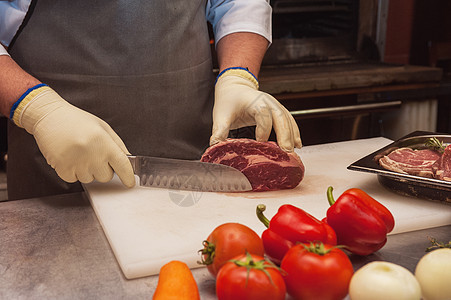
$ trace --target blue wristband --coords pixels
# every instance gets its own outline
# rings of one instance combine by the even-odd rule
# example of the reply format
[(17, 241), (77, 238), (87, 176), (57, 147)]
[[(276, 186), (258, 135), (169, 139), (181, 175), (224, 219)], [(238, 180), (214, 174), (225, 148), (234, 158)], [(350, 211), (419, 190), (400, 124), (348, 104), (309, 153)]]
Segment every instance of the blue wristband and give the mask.
[(21, 102), (28, 94), (34, 90), (43, 86), (47, 86), (47, 84), (42, 83), (28, 89), (16, 102), (12, 105), (9, 118), (12, 120), (13, 119), (14, 113), (16, 109)]
[(220, 76), (224, 74), (226, 71), (231, 70), (237, 69), (246, 71), (247, 72), (257, 81), (258, 84), (258, 80), (255, 75), (246, 68), (242, 67), (231, 67), (227, 68), (220, 72), (216, 78), (215, 85)]

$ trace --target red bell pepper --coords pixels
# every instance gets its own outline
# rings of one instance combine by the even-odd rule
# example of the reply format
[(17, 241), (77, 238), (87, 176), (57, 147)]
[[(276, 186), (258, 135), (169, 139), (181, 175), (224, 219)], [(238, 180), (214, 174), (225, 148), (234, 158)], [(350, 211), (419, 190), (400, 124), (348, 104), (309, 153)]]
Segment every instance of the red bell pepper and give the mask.
[(320, 242), (331, 245), (336, 245), (337, 239), (334, 230), (327, 224), (317, 219), (303, 210), (292, 205), (282, 205), (275, 216), (269, 221), (263, 214), (266, 208), (263, 204), (257, 205), (257, 216), (268, 229), (262, 233), (262, 239), (265, 251), (268, 256), (274, 263), (279, 264), (288, 250), (297, 243)]
[(336, 232), (338, 244), (343, 245), (346, 249), (355, 254), (362, 255), (368, 255), (382, 248), (385, 244), (387, 240), (387, 234), (393, 230), (395, 221), (392, 214), (387, 208), (360, 189), (354, 188), (346, 190), (335, 202), (332, 194), (333, 188), (329, 187), (327, 191), (327, 195), (330, 207), (327, 211), (327, 216), (323, 221), (327, 222)]

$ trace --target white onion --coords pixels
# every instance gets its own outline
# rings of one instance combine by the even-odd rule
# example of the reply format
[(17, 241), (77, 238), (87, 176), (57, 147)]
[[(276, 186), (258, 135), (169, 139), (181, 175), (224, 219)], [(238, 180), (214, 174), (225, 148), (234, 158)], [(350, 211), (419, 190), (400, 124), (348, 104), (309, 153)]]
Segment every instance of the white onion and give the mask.
[(369, 263), (357, 270), (351, 279), (349, 290), (350, 299), (355, 300), (417, 300), (421, 299), (421, 289), (419, 284), (415, 277), (410, 271), (403, 267), (392, 263), (379, 261)]
[(451, 299), (451, 249), (447, 248), (441, 248), (428, 253), (423, 256), (418, 263), (415, 270), (415, 275), (421, 287), (424, 300), (447, 300)]

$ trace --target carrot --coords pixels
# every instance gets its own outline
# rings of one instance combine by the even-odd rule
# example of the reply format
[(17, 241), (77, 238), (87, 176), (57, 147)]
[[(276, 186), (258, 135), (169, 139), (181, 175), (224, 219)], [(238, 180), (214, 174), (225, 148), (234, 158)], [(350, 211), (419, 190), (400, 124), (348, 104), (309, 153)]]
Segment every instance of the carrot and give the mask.
[(153, 300), (191, 300), (200, 299), (199, 291), (195, 280), (189, 268), (185, 263), (178, 261), (171, 261), (163, 266), (160, 270), (158, 284), (153, 296)]

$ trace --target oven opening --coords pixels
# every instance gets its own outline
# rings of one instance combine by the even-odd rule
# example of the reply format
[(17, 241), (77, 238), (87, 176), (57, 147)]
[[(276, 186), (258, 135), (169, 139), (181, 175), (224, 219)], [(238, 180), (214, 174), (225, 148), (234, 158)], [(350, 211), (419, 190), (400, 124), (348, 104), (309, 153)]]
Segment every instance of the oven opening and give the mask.
[(359, 4), (357, 0), (326, 1), (298, 0), (272, 0), (271, 4), (273, 8), (272, 22), (273, 26), (273, 44), (268, 50), (263, 65), (297, 64), (302, 63), (338, 61), (349, 60), (356, 56), (356, 47), (358, 30)]
[(261, 89), (275, 96), (291, 113), (300, 127), (303, 143), (307, 145), (381, 136), (396, 139), (415, 130), (435, 131), (436, 127), (437, 105), (437, 90), (442, 74), (440, 69), (429, 67), (412, 66), (401, 63), (384, 63), (384, 46), (390, 46), (399, 40), (390, 40), (389, 34), (396, 30), (392, 24), (407, 13), (407, 9), (396, 9), (389, 0), (372, 1), (344, 0), (270, 0), (273, 10), (272, 19), (273, 41), (264, 58), (259, 80)]

